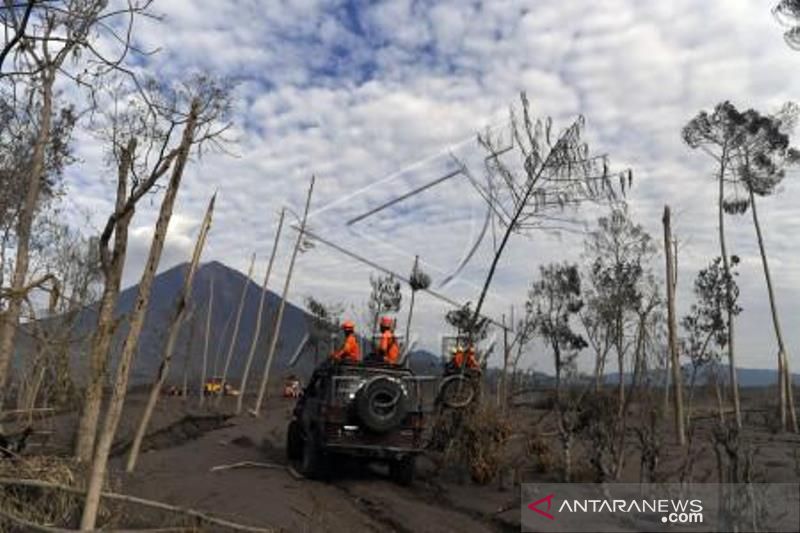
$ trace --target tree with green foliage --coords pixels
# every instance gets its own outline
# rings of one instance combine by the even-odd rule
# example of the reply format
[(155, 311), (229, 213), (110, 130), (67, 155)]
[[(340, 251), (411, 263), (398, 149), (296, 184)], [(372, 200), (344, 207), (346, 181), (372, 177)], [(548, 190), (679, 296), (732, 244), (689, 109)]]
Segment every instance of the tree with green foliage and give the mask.
[(305, 302), (308, 313), (306, 317), (309, 335), (307, 343), (307, 347), (313, 351), (315, 359), (315, 365), (319, 363), (321, 359), (334, 350), (334, 337), (339, 332), (341, 317), (344, 310), (343, 305), (336, 303), (327, 304), (309, 295)]
[(404, 350), (408, 350), (410, 345), (410, 337), (411, 325), (415, 302), (415, 296), (418, 291), (428, 289), (431, 284), (431, 277), (420, 268), (419, 263), (419, 258), (417, 255), (409, 277), (409, 287), (411, 291), (411, 297), (409, 307), (405, 336)]
[[(697, 374), (703, 367), (711, 366), (711, 372), (715, 371), (715, 364), (719, 357), (717, 349), (723, 351), (729, 341), (729, 310), (735, 317), (743, 309), (738, 305), (739, 289), (735, 279), (738, 275), (736, 269), (740, 259), (736, 256), (731, 256), (729, 262), (730, 268), (726, 269), (720, 257), (715, 257), (707, 267), (699, 271), (694, 283), (694, 293), (697, 301), (692, 305), (690, 312), (680, 321), (686, 333), (684, 340), (684, 351), (690, 356), (693, 368), (690, 383), (687, 417), (691, 417), (691, 405), (694, 385)], [(724, 412), (720, 403), (719, 419), (724, 419)], [(715, 379), (714, 386), (718, 387)]]
[(612, 208), (609, 214), (598, 219), (597, 228), (589, 233), (585, 240), (586, 258), (589, 264), (588, 269), (587, 305), (580, 315), (597, 358), (595, 366), (595, 386), (598, 390), (603, 377), (606, 357), (612, 349), (616, 352), (618, 364), (618, 405), (621, 410), (625, 400), (625, 361), (637, 347), (637, 333), (640, 321), (639, 310), (645, 305), (644, 298), (648, 280), (653, 279), (649, 263), (656, 251), (653, 240), (643, 227), (632, 220), (626, 206)]
[(378, 323), (381, 315), (388, 313), (396, 313), (401, 309), (402, 301), (402, 296), (401, 283), (392, 275), (378, 276), (370, 276), (371, 293), (367, 304), (371, 319), (371, 332), (374, 337), (378, 329)]
[(750, 108), (741, 114), (742, 127), (746, 132), (744, 141), (735, 153), (737, 165), (736, 176), (744, 191), (744, 195), (731, 202), (731, 212), (742, 215), (749, 209), (756, 234), (766, 285), (774, 331), (778, 348), (779, 410), (782, 430), (787, 430), (787, 414), (793, 431), (798, 431), (786, 345), (784, 341), (762, 230), (757, 211), (757, 198), (772, 195), (785, 176), (787, 167), (796, 166), (800, 161), (800, 151), (790, 146), (789, 134), (796, 124), (799, 109), (795, 104), (787, 103), (775, 115), (764, 115)]
[[(740, 208), (740, 201), (735, 196), (737, 180), (738, 159), (737, 155), (748, 138), (748, 133), (741, 113), (727, 100), (716, 105), (713, 112), (701, 111), (685, 125), (682, 132), (685, 143), (692, 149), (699, 149), (712, 158), (716, 167), (714, 173), (717, 184), (717, 202), (718, 236), (722, 266), (726, 275), (731, 278), (729, 256), (725, 228), (725, 213), (736, 213)], [(741, 427), (742, 422), (738, 383), (736, 373), (734, 312), (732, 307), (727, 310), (727, 350), (736, 426)], [(731, 306), (734, 300), (731, 294), (725, 299)]]
[(532, 283), (525, 308), (532, 317), (534, 330), (551, 349), (554, 357), (555, 381), (555, 405), (558, 421), (558, 430), (562, 446), (564, 475), (564, 481), (568, 482), (571, 477), (571, 448), (574, 430), (574, 425), (564, 398), (562, 383), (566, 373), (574, 372), (574, 362), (579, 352), (589, 345), (583, 337), (572, 325), (584, 305), (582, 295), (580, 273), (576, 264), (556, 263), (540, 267), (540, 278)]

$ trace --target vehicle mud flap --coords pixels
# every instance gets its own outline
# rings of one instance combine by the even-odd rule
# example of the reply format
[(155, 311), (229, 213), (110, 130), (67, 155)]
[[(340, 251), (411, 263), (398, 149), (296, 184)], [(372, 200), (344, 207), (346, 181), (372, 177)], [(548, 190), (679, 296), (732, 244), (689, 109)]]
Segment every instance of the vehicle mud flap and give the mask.
[(290, 463), (296, 463), (302, 458), (303, 452), (303, 437), (299, 422), (296, 420), (292, 420), (289, 425), (287, 430), (286, 445), (286, 452), (287, 458)]
[(473, 378), (464, 374), (458, 373), (445, 377), (442, 381), (440, 385), (437, 399), (437, 403), (449, 408), (464, 408), (473, 402), (477, 395), (476, 385)]
[(367, 428), (377, 433), (384, 433), (396, 428), (402, 423), (408, 411), (407, 396), (402, 384), (396, 380), (385, 376), (378, 376), (365, 383), (359, 390), (356, 397), (356, 410), (358, 417)]
[(297, 470), (305, 477), (310, 479), (321, 480), (327, 479), (328, 470), (324, 453), (318, 437), (312, 432), (304, 436), (302, 443), (302, 453), (299, 459)]
[(389, 473), (393, 481), (400, 485), (407, 486), (411, 485), (413, 483), (415, 475), (416, 461), (414, 456), (408, 456), (394, 460), (389, 464)]

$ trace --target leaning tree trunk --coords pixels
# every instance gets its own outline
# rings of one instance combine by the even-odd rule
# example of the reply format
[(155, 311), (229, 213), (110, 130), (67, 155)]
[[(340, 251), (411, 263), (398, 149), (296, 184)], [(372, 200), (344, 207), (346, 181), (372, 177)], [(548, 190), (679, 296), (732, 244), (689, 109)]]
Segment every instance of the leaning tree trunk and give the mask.
[(45, 176), (46, 153), (50, 138), (53, 104), (52, 95), (55, 72), (49, 67), (42, 72), (42, 105), (39, 117), (39, 129), (33, 149), (30, 173), (28, 177), (27, 189), (23, 203), (18, 214), (16, 237), (16, 254), (14, 271), (12, 276), (7, 308), (0, 315), (0, 390), (5, 390), (15, 345), (15, 339), (23, 303), (26, 297), (25, 285), (28, 274), (32, 227), (40, 194), (41, 184)]
[(233, 356), (237, 343), (240, 323), (246, 299), (247, 294), (251, 280), (255, 263), (256, 254), (252, 254), (251, 260), (243, 286), (238, 307), (233, 331), (223, 369), (221, 382), (223, 387), (215, 402), (218, 406), (225, 394), (227, 376)]
[(285, 208), (280, 211), (279, 221), (277, 230), (261, 291), (256, 319), (256, 324), (252, 339), (241, 382), (240, 393), (237, 399), (236, 413), (238, 414), (242, 411), (244, 397), (246, 393), (248, 379), (252, 363), (257, 346), (261, 331), (264, 305), (267, 293), (268, 283), (276, 255), (285, 215)]
[(184, 402), (188, 402), (188, 376), (190, 368), (190, 364), (194, 350), (195, 344), (197, 322), (196, 311), (196, 307), (193, 306), (189, 312), (185, 320), (190, 322), (189, 337), (185, 349), (183, 361), (182, 376), (181, 396)]
[(144, 411), (133, 440), (126, 464), (126, 472), (131, 473), (135, 468), (142, 442), (168, 374), (176, 343), (183, 324), (191, 295), (194, 278), (211, 224), (216, 194), (210, 201), (198, 236), (184, 284), (178, 296), (174, 313), (168, 331), (168, 338), (161, 363), (158, 370), (156, 378), (152, 385)]
[(769, 301), (772, 320), (778, 346), (778, 377), (781, 427), (784, 432), (787, 428), (787, 410), (789, 415), (792, 431), (797, 433), (798, 429), (794, 403), (791, 378), (787, 379), (786, 376), (791, 376), (788, 366), (788, 358), (778, 314), (777, 306), (763, 237), (757, 213), (755, 196), (751, 188), (749, 192), (753, 221), (756, 231), (759, 248), (763, 266)]
[(203, 407), (205, 398), (205, 383), (207, 378), (208, 366), (208, 355), (212, 317), (214, 296), (214, 279), (212, 275), (209, 284), (209, 297), (206, 320), (204, 338), (204, 345), (202, 367), (198, 402), (199, 407)]
[[(510, 349), (508, 345), (508, 327), (505, 320), (505, 313), (502, 317), (503, 337), (503, 363), (500, 386), (498, 386), (498, 398), (497, 402), (498, 406), (501, 410), (501, 413), (505, 413), (508, 396), (507, 387), (508, 371), (508, 362)], [(511, 321), (513, 325), (513, 319)]]
[(200, 107), (199, 99), (193, 99), (169, 183), (162, 201), (147, 261), (139, 285), (137, 297), (130, 318), (129, 330), (123, 346), (112, 394), (92, 464), (81, 521), (81, 530), (91, 530), (95, 528), (103, 482), (106, 475), (108, 459), (122, 412), (128, 385), (130, 371), (138, 346), (139, 339), (143, 326), (154, 278), (163, 250), (165, 239), (181, 180), (191, 148)]
[[(127, 184), (134, 152), (136, 148), (136, 139), (131, 139), (126, 147), (122, 149), (118, 171), (116, 200), (114, 216), (115, 220), (113, 233), (114, 237), (112, 255), (102, 265), (104, 285), (99, 307), (95, 331), (92, 337), (89, 359), (89, 374), (77, 434), (75, 456), (83, 464), (91, 461), (94, 449), (110, 350), (116, 327), (116, 323), (114, 315), (121, 287), (123, 271), (127, 251), (128, 231), (134, 210), (124, 211), (127, 194)], [(111, 235), (104, 233), (98, 245), (102, 248), (106, 248)]]
[(680, 446), (685, 446), (686, 441), (681, 368), (679, 362), (675, 300), (676, 279), (675, 264), (673, 253), (671, 227), (671, 214), (669, 206), (665, 206), (662, 220), (664, 228), (664, 239), (666, 266), (668, 333), (669, 365), (671, 369), (671, 381), (673, 389), (673, 405), (674, 429)]
[(303, 215), (295, 244), (290, 261), (281, 299), (274, 322), (274, 325), (268, 353), (256, 401), (253, 410), (253, 415), (258, 417), (267, 386), (271, 367), (276, 350), (284, 311), (288, 296), (293, 271), (297, 255), (305, 236), (305, 229), (315, 181), (315, 177), (312, 176), (308, 192)]
[(730, 267), (726, 244), (724, 226), (724, 210), (723, 206), (724, 198), (724, 184), (725, 166), (724, 162), (725, 154), (723, 155), (719, 176), (718, 209), (718, 228), (720, 248), (725, 275), (728, 281), (726, 284), (726, 306), (728, 322), (728, 350), (729, 368), (733, 403), (736, 426), (741, 429), (742, 424), (738, 383), (738, 378), (736, 370), (735, 353), (735, 349), (734, 318), (732, 296), (730, 282), (732, 278), (730, 271)]

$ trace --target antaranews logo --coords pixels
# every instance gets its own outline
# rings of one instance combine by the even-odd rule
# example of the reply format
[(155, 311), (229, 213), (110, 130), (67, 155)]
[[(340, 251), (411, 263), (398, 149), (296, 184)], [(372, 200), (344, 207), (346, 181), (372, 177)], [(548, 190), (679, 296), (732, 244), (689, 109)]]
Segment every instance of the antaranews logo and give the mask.
[(680, 484), (676, 483), (650, 484), (609, 483), (605, 484), (565, 483), (531, 484), (522, 484), (521, 513), (522, 531), (627, 532), (650, 531), (654, 532), (685, 531), (725, 533), (734, 531), (755, 530), (794, 533), (800, 533), (800, 483), (768, 484)]
[(550, 520), (555, 520), (554, 516), (538, 508), (539, 504), (547, 503), (547, 511), (550, 511), (552, 503), (552, 500), (555, 496), (555, 494), (551, 494), (547, 496), (529, 504), (527, 508)]
[[(703, 508), (702, 501), (697, 499), (565, 499), (558, 506), (557, 510), (558, 514), (569, 513), (602, 513), (625, 514), (631, 513), (642, 514), (647, 513), (661, 515), (660, 522), (674, 524), (687, 523), (703, 523)], [(555, 496), (554, 492), (527, 505), (528, 509), (549, 520), (555, 520), (555, 516), (550, 513)], [(547, 505), (546, 511), (539, 508), (545, 504)]]

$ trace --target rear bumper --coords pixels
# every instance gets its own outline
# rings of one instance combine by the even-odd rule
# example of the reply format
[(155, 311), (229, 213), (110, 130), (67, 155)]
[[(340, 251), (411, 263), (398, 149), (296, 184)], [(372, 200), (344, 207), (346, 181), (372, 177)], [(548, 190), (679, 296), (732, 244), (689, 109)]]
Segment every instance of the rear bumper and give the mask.
[(378, 459), (398, 459), (417, 455), (422, 453), (423, 449), (410, 447), (388, 446), (362, 445), (351, 444), (329, 443), (324, 446), (324, 450), (330, 452), (340, 454)]

